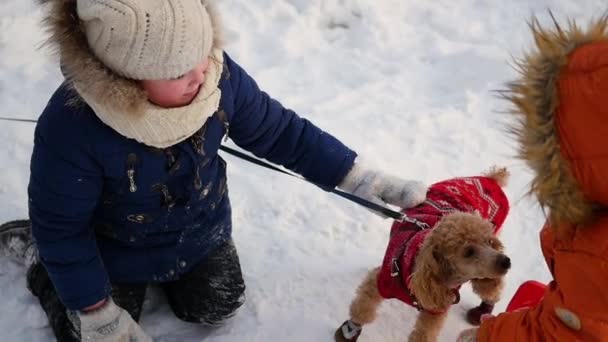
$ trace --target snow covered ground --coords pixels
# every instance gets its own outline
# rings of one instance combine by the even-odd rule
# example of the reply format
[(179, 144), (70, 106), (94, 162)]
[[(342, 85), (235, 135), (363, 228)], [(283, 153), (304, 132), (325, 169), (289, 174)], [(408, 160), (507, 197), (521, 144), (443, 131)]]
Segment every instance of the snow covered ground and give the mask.
[[(516, 75), (507, 63), (531, 44), (525, 20), (535, 13), (548, 22), (547, 9), (552, 9), (559, 20), (567, 15), (584, 21), (607, 10), (604, 0), (514, 0), (510, 1), (452, 0), (418, 1), (410, 0), (220, 0), (219, 7), (224, 20), (227, 51), (256, 78), (261, 87), (288, 106), (335, 135), (385, 171), (430, 182), (450, 177), (476, 174), (494, 164), (509, 166), (513, 178), (507, 190), (513, 206), (502, 235), (514, 265), (499, 310), (503, 309), (517, 286), (525, 279), (549, 280), (539, 248), (538, 232), (544, 219), (533, 200), (524, 197), (530, 177), (526, 166), (513, 158), (514, 146), (501, 130), (505, 104), (491, 93)], [(234, 213), (234, 233), (248, 287), (246, 305), (230, 325), (214, 330), (183, 323), (173, 317), (160, 293), (152, 288), (142, 319), (142, 326), (158, 341), (332, 341), (333, 330), (346, 318), (354, 291), (366, 270), (380, 263), (387, 240), (390, 223), (359, 207), (295, 179), (267, 171), (228, 156), (230, 184)], [(0, 5), (0, 115), (35, 119), (62, 78), (53, 59), (35, 47), (44, 39), (38, 24), (40, 12), (31, 0), (1, 0)], [(9, 260), (0, 258), (0, 341), (49, 341), (53, 338), (41, 308), (25, 288), (24, 270)], [(34, 125), (0, 122), (0, 222), (27, 216), (27, 186)], [(402, 341), (410, 330), (417, 312), (397, 302), (384, 303), (377, 321), (365, 329), (361, 341)], [(466, 325), (463, 313), (478, 301), (465, 286), (461, 303), (453, 307), (440, 339), (451, 342)]]

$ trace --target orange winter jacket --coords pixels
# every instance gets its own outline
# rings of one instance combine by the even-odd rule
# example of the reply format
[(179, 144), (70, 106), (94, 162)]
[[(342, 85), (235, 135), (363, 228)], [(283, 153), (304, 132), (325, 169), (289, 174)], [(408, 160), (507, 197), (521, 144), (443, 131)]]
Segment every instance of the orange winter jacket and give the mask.
[(549, 214), (547, 223), (541, 232), (541, 246), (548, 267), (553, 277), (545, 296), (538, 306), (502, 314), (482, 322), (476, 338), (480, 341), (608, 341), (608, 108), (608, 18), (602, 18), (584, 30), (572, 24), (567, 28), (544, 29), (535, 21), (532, 26), (537, 49), (525, 57), (520, 64), (522, 78), (511, 84), (507, 97), (514, 105), (513, 113), (519, 116), (512, 128), (520, 144), (520, 157), (526, 161), (535, 173), (531, 191)]
[(535, 307), (510, 313), (505, 313), (484, 321), (478, 334), (478, 341), (608, 341), (608, 216), (595, 224), (576, 231), (575, 235), (567, 239), (558, 239), (554, 230), (547, 225), (541, 232), (541, 243), (547, 264), (554, 278), (542, 302)]

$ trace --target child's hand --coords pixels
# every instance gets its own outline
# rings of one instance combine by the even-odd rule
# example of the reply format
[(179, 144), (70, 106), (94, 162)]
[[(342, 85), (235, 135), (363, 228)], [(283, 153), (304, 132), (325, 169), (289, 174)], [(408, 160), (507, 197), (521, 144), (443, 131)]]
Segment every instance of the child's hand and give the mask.
[(394, 176), (388, 175), (380, 171), (368, 168), (360, 163), (356, 163), (338, 187), (350, 193), (380, 205), (392, 204), (401, 208), (408, 208), (416, 206), (424, 201), (426, 197), (427, 186), (420, 181), (406, 180)]
[(493, 314), (484, 314), (482, 315), (481, 316), (480, 321), (483, 322), (488, 319), (495, 317)]
[(477, 336), (478, 328), (471, 328), (473, 329), (468, 329), (461, 332), (456, 341), (459, 342), (476, 342), (477, 340)]

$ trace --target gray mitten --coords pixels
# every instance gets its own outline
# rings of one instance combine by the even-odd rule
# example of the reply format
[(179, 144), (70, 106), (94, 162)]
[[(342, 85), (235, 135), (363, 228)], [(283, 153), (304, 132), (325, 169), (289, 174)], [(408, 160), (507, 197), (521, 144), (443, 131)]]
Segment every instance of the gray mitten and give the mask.
[(427, 186), (422, 182), (410, 180), (405, 180), (368, 167), (364, 164), (357, 162), (339, 185), (340, 189), (367, 200), (380, 205), (392, 204), (400, 208), (409, 208), (414, 207), (422, 203), (426, 199)]
[(108, 299), (108, 301), (100, 308), (90, 312), (79, 312), (78, 315), (80, 326), (81, 341), (100, 342), (151, 342), (152, 340), (149, 336), (145, 334), (141, 328), (126, 311), (115, 304), (112, 299)]

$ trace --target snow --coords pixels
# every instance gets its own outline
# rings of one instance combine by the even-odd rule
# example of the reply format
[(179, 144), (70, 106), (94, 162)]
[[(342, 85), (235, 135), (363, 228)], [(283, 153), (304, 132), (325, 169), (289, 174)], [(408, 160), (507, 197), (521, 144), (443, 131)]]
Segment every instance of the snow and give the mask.
[[(432, 182), (455, 176), (475, 175), (493, 165), (506, 165), (513, 174), (507, 190), (513, 206), (501, 235), (514, 265), (497, 312), (502, 310), (519, 284), (526, 279), (550, 280), (540, 252), (538, 234), (544, 219), (542, 211), (526, 194), (531, 173), (522, 162), (513, 158), (515, 146), (503, 131), (505, 103), (493, 93), (516, 75), (510, 64), (511, 56), (520, 56), (532, 41), (525, 21), (536, 13), (544, 23), (550, 21), (549, 8), (559, 20), (568, 16), (585, 21), (606, 10), (603, 0), (423, 1), (403, 0), (223, 0), (218, 3), (225, 27), (226, 49), (272, 96), (339, 138), (380, 169), (408, 178)], [(366, 271), (381, 262), (391, 223), (351, 203), (291, 177), (283, 176), (227, 156), (234, 217), (234, 235), (247, 284), (247, 302), (234, 320), (222, 328), (212, 329), (184, 323), (174, 318), (158, 289), (151, 289), (143, 312), (142, 327), (158, 341), (331, 341), (334, 329), (347, 317), (350, 300)], [(46, 50), (37, 49), (44, 38), (38, 23), (41, 13), (32, 0), (1, 0), (0, 13), (0, 116), (35, 119), (62, 78), (55, 61)], [(51, 341), (53, 335), (35, 298), (25, 288), (25, 269), (5, 258), (0, 258), (0, 341)], [(0, 122), (0, 222), (27, 216), (27, 187), (34, 125)], [(417, 311), (398, 302), (384, 302), (377, 321), (365, 328), (361, 341), (403, 341), (413, 325)], [(460, 330), (468, 327), (463, 318), (465, 311), (479, 302), (467, 286), (463, 287), (461, 303), (453, 307), (439, 339), (452, 342)]]

